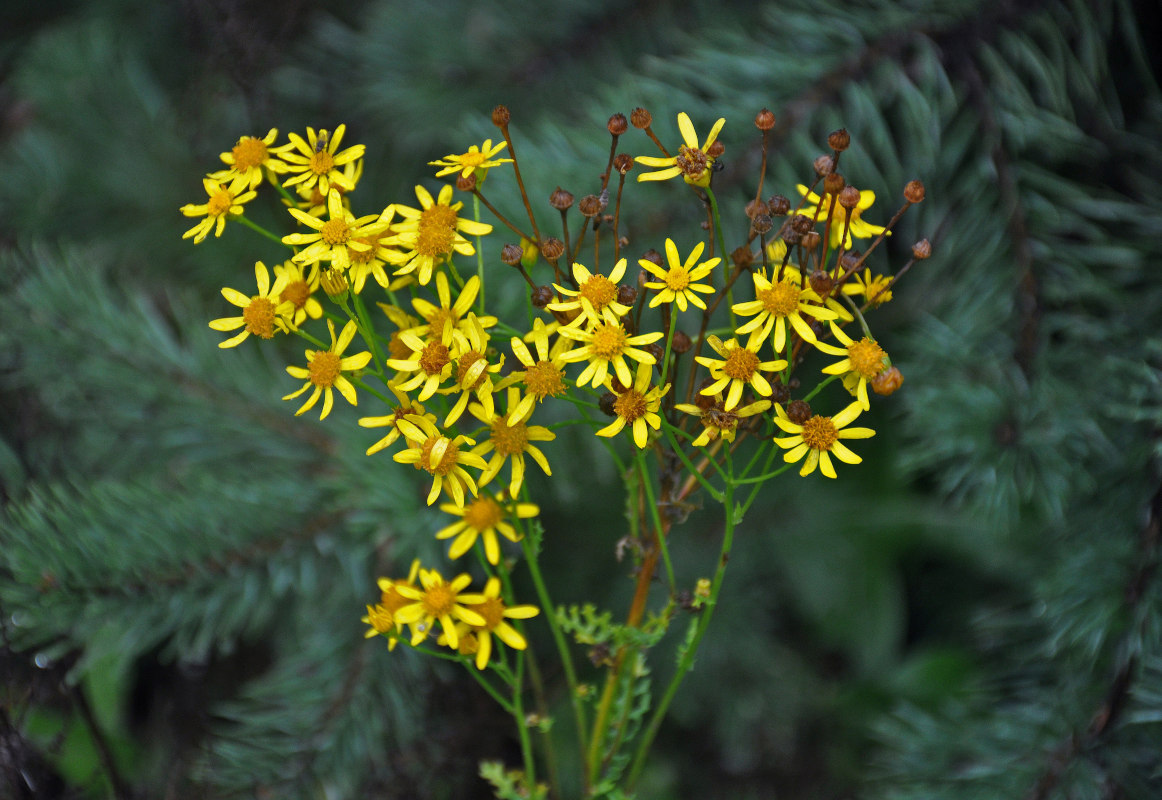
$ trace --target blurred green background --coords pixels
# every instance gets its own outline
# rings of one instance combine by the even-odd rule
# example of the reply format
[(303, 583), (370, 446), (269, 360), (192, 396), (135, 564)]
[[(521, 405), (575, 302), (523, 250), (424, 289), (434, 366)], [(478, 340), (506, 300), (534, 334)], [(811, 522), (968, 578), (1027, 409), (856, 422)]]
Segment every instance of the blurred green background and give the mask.
[[(181, 204), (202, 200), (201, 178), (240, 135), (344, 124), (369, 153), (359, 195), (369, 204), (412, 203), (414, 183), (432, 185), (426, 162), (496, 135), (488, 111), (505, 102), (534, 204), (559, 185), (579, 196), (595, 190), (608, 150), (607, 117), (643, 105), (672, 136), (674, 113), (689, 111), (699, 132), (724, 115), (725, 171), (715, 180), (734, 246), (759, 158), (753, 114), (767, 106), (778, 118), (766, 193), (793, 194), (832, 129), (845, 125), (854, 140), (844, 168), (848, 181), (879, 195), (871, 222), (886, 222), (907, 179), (923, 179), (929, 198), (904, 218), (876, 271), (899, 268), (916, 238), (930, 237), (935, 255), (915, 268), (871, 325), (907, 378), (902, 392), (873, 406), (864, 465), (825, 480), (777, 480), (744, 521), (715, 625), (661, 735), (640, 798), (1162, 798), (1162, 600), (1158, 587), (1159, 429), (1162, 424), (1162, 162), (1157, 9), (1147, 2), (644, 2), (313, 2), (98, 0), (6, 3), (0, 11), (0, 320), (0, 798), (488, 797), (475, 765), (482, 757), (518, 761), (508, 721), (463, 674), (363, 640), (359, 617), (379, 574), (401, 574), (414, 556), (443, 559), (431, 533), (443, 524), (401, 467), (362, 455), (370, 440), (343, 408), (322, 424), (288, 413), (285, 351), (246, 346), (222, 353), (205, 321), (225, 313), (218, 289), (244, 283), (253, 260), (281, 258), (278, 249), (236, 225), (198, 247), (182, 241)], [(633, 586), (613, 552), (624, 523), (618, 477), (585, 437), (558, 442), (554, 479), (532, 482), (548, 531), (545, 563), (556, 600), (620, 605)], [(720, 528), (708, 509), (681, 528), (676, 568), (688, 585), (711, 571)], [(681, 192), (653, 192), (628, 227), (632, 251), (693, 213)]]

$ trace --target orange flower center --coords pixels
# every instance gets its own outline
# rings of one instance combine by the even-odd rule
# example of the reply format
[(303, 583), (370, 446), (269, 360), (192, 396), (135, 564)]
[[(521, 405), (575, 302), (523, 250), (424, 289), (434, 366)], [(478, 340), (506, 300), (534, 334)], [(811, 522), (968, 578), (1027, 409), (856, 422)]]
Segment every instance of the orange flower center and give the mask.
[(503, 510), (491, 497), (480, 496), (464, 507), (463, 520), (468, 526), (477, 531), (484, 531), (495, 527), (503, 519)]
[[(433, 436), (428, 438), (421, 447), (421, 458), (415, 465), (417, 469), (422, 468), (434, 475), (446, 476), (453, 471), (457, 463), (459, 447), (453, 440), (449, 440), (445, 437)], [(449, 442), (444, 455), (434, 469), (430, 468), (430, 455), (436, 444), (442, 440)]]
[(248, 331), (261, 338), (268, 339), (272, 338), (274, 334), (275, 306), (269, 299), (261, 296), (257, 296), (252, 298), (247, 307), (243, 310), (242, 315)]
[(471, 151), (460, 156), (456, 160), (463, 166), (477, 167), (485, 161), (485, 153), (477, 151), (475, 152)]
[(303, 308), (310, 296), (310, 290), (308, 284), (303, 279), (289, 283), (279, 296), (280, 302), (291, 302), (297, 310)]
[(530, 393), (540, 401), (549, 396), (558, 396), (566, 391), (561, 370), (548, 360), (541, 360), (525, 371), (524, 382)]
[(726, 358), (722, 369), (723, 373), (734, 380), (749, 382), (757, 370), (760, 364), (760, 359), (756, 354), (742, 347), (735, 347)]
[(884, 370), (883, 359), (885, 354), (882, 348), (876, 343), (865, 337), (858, 342), (852, 343), (847, 349), (853, 369), (863, 377), (869, 379), (873, 378)]
[[(460, 357), (457, 363), (457, 374), (456, 379), (457, 383), (462, 385), (469, 370), (478, 362), (484, 360), (484, 356), (480, 353), (476, 351), (469, 351)], [(468, 391), (477, 389), (484, 381), (487, 375), (486, 369), (474, 380), (471, 386), (464, 386), (463, 388)]]
[(676, 293), (685, 290), (690, 282), (689, 272), (683, 267), (673, 268), (668, 272), (665, 280), (667, 287)]
[(263, 140), (252, 137), (244, 137), (232, 149), (235, 170), (244, 171), (261, 165), (267, 159), (267, 147)]
[(448, 347), (440, 342), (431, 342), (424, 347), (419, 360), (421, 369), (428, 375), (437, 375), (441, 374), (445, 366), (451, 362)]
[(351, 228), (345, 219), (341, 218), (335, 218), (324, 224), (320, 230), (321, 236), (324, 242), (330, 245), (345, 244), (351, 237)]
[(436, 204), (422, 212), (418, 224), (415, 251), (424, 256), (441, 257), (451, 253), (455, 242), (456, 211), (448, 205)]
[(699, 178), (705, 171), (710, 161), (704, 152), (700, 149), (681, 145), (679, 149), (679, 154), (675, 159), (675, 165), (679, 167), (685, 176), (695, 179)]
[(456, 596), (448, 585), (440, 584), (429, 589), (424, 593), (422, 605), (427, 615), (433, 617), (444, 617), (451, 613), (456, 603)]
[(233, 196), (227, 189), (221, 189), (212, 193), (207, 204), (207, 216), (221, 216), (228, 213), (233, 203)]
[(788, 316), (797, 310), (801, 294), (799, 287), (790, 281), (782, 281), (772, 285), (769, 289), (757, 291), (758, 298), (763, 304), (764, 310), (777, 317), (784, 317)]
[(308, 368), (310, 382), (317, 386), (324, 387), (332, 387), (341, 373), (341, 360), (340, 356), (330, 351), (317, 351), (311, 359)]
[(625, 347), (627, 336), (621, 325), (604, 322), (595, 327), (591, 343), (591, 347), (593, 354), (600, 358), (611, 359), (622, 353)]
[(580, 288), (579, 292), (581, 297), (589, 300), (593, 307), (599, 311), (617, 298), (617, 285), (601, 274), (593, 274)]
[(527, 429), (525, 423), (519, 422), (512, 426), (508, 425), (505, 417), (500, 417), (491, 426), (491, 441), (497, 453), (504, 457), (514, 456), (524, 452), (528, 443)]
[(401, 583), (406, 585), (406, 581), (395, 581), (389, 589), (382, 591), (381, 596), (381, 605), (393, 614), (400, 608), (414, 602), (405, 597), (395, 590), (394, 586)]
[(435, 310), (428, 322), (430, 327), (431, 335), (435, 337), (442, 337), (446, 322), (450, 322), (454, 329), (459, 319), (458, 315), (451, 309), (440, 308)]
[(374, 260), (378, 242), (378, 237), (371, 236), (369, 237), (355, 237), (353, 241), (368, 245), (370, 249), (364, 250), (349, 249), (350, 258), (353, 264), (367, 264)]
[(414, 352), (399, 337), (399, 331), (395, 331), (388, 342), (388, 349), (393, 359), (406, 360)]
[(802, 433), (803, 441), (812, 449), (822, 451), (829, 451), (838, 438), (837, 431), (830, 417), (816, 415), (809, 418), (802, 426)]
[(473, 607), (485, 620), (485, 628), (490, 631), (497, 627), (504, 619), (505, 606), (503, 602), (500, 598), (486, 598), (484, 602), (478, 605)]
[(335, 168), (334, 159), (331, 153), (324, 149), (313, 154), (309, 163), (310, 170), (316, 175), (323, 176)]
[(630, 390), (620, 395), (614, 403), (614, 410), (617, 415), (629, 422), (633, 422), (646, 414), (648, 410), (646, 396), (634, 390)]

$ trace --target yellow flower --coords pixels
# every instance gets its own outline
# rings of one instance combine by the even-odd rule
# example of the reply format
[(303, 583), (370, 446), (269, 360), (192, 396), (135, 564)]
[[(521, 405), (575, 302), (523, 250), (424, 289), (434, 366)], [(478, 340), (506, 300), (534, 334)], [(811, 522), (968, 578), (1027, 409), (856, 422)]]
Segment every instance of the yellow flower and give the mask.
[(485, 669), (489, 661), (492, 648), (491, 636), (494, 634), (510, 647), (517, 650), (524, 650), (527, 646), (525, 638), (504, 620), (509, 619), (527, 619), (535, 616), (540, 612), (537, 607), (530, 605), (507, 606), (500, 597), (501, 585), (499, 578), (492, 577), (487, 582), (482, 596), (483, 600), (472, 607), (484, 620), (484, 624), (472, 626), (478, 640), (475, 663), (478, 670)]
[(454, 649), (460, 644), (454, 621), (459, 620), (473, 626), (485, 626), (486, 619), (468, 606), (482, 603), (485, 598), (481, 594), (463, 595), (459, 594), (471, 581), (471, 577), (466, 573), (459, 575), (449, 583), (435, 570), (420, 569), (419, 575), (422, 588), (397, 584), (396, 591), (403, 597), (412, 601), (398, 609), (394, 614), (394, 620), (400, 623), (416, 625), (411, 641), (412, 646), (418, 645), (427, 637), (438, 619), (450, 646)]
[(712, 294), (716, 291), (711, 285), (694, 283), (710, 274), (722, 259), (717, 256), (693, 268), (706, 246), (702, 241), (696, 245), (688, 258), (682, 263), (675, 244), (668, 237), (665, 242), (665, 247), (669, 269), (665, 270), (646, 259), (639, 259), (639, 266), (660, 278), (662, 282), (646, 282), (644, 287), (660, 291), (648, 305), (652, 308), (667, 302), (673, 302), (677, 304), (680, 311), (686, 311), (688, 302), (705, 311), (706, 306), (703, 300), (694, 293)]
[(427, 162), (431, 165), (443, 167), (436, 173), (436, 177), (442, 177), (460, 171), (460, 177), (466, 178), (471, 174), (476, 173), (478, 181), (482, 180), (488, 169), (503, 163), (511, 163), (512, 159), (507, 158), (493, 159), (496, 155), (506, 147), (506, 142), (502, 141), (492, 147), (492, 139), (486, 139), (479, 148), (475, 145), (470, 146), (468, 152), (463, 154), (451, 154), (438, 161)]
[(451, 349), (453, 339), (451, 326), (444, 326), (443, 333), (424, 339), (407, 329), (398, 333), (399, 343), (411, 352), (406, 359), (391, 358), (386, 360), (386, 365), (402, 373), (415, 372), (413, 376), (399, 383), (399, 389), (409, 392), (420, 387), (418, 398), (422, 402), (435, 394), (441, 383), (452, 374), (455, 367), (454, 354)]
[(774, 349), (776, 353), (782, 353), (787, 340), (787, 321), (804, 340), (814, 343), (818, 339), (802, 315), (806, 314), (822, 320), (831, 320), (838, 316), (837, 312), (814, 303), (820, 302), (818, 295), (808, 287), (800, 287), (800, 282), (785, 274), (782, 280), (772, 283), (760, 271), (752, 274), (756, 300), (734, 304), (731, 309), (738, 315), (755, 317), (735, 330), (738, 335), (750, 334), (747, 347), (756, 349), (761, 342), (767, 338), (773, 327), (775, 332)]
[(188, 217), (205, 216), (203, 220), (183, 234), (182, 239), (193, 237), (195, 245), (201, 243), (212, 229), (216, 237), (220, 237), (224, 229), (228, 217), (236, 217), (243, 214), (243, 205), (256, 197), (256, 192), (248, 191), (238, 194), (220, 182), (208, 177), (203, 179), (203, 185), (209, 200), (202, 204), (187, 204), (180, 208), (181, 213)]
[(479, 456), (492, 452), (492, 456), (481, 475), (480, 484), (485, 485), (498, 474), (506, 460), (512, 461), (508, 491), (511, 498), (518, 495), (524, 478), (526, 452), (539, 465), (545, 475), (551, 475), (551, 470), (544, 453), (530, 442), (555, 440), (555, 434), (543, 426), (527, 426), (526, 422), (533, 409), (513, 420), (513, 412), (522, 405), (518, 387), (508, 387), (506, 396), (508, 412), (487, 414), (480, 404), (472, 404), (468, 411), (479, 420), (490, 427), (489, 439), (474, 447), (473, 453)]
[[(471, 309), (480, 291), (481, 283), (479, 276), (473, 275), (465, 283), (453, 304), (447, 275), (441, 272), (436, 275), (437, 294), (440, 305), (436, 305), (427, 300), (417, 297), (412, 300), (413, 307), (426, 324), (414, 327), (411, 332), (421, 337), (425, 336), (438, 337), (442, 335), (445, 325), (450, 323), (452, 328), (467, 333), (470, 328), (465, 317)], [(486, 328), (496, 325), (498, 319), (494, 316), (486, 316), (477, 318), (480, 325)]]
[(583, 331), (573, 327), (563, 327), (558, 330), (560, 335), (583, 344), (561, 355), (562, 360), (570, 363), (585, 360), (590, 361), (576, 381), (579, 386), (588, 383), (594, 387), (601, 387), (612, 368), (618, 379), (624, 385), (632, 385), (633, 376), (626, 362), (627, 358), (639, 363), (656, 364), (656, 357), (636, 346), (656, 342), (665, 335), (660, 331), (630, 336), (609, 308), (603, 311), (603, 320), (590, 331)]
[(368, 241), (377, 241), (377, 237), (389, 228), (393, 209), (390, 205), (381, 215), (368, 215), (357, 218), (343, 205), (339, 192), (333, 188), (328, 196), (327, 208), (330, 219), (325, 222), (320, 218), (305, 213), (295, 208), (288, 209), (293, 216), (316, 233), (293, 233), (281, 238), (284, 243), (295, 246), (309, 245), (293, 257), (294, 261), (301, 264), (311, 264), (321, 261), (330, 261), (332, 268), (345, 269), (351, 264), (352, 253), (373, 250), (373, 245)]
[(572, 273), (579, 290), (572, 290), (553, 283), (554, 287), (560, 294), (577, 299), (549, 303), (546, 307), (549, 311), (564, 312), (581, 312), (583, 316), (578, 316), (573, 325), (579, 327), (584, 320), (591, 327), (600, 323), (602, 314), (608, 309), (621, 318), (630, 310), (630, 306), (617, 302), (618, 292), (618, 282), (624, 275), (628, 261), (622, 257), (614, 266), (608, 277), (598, 273), (590, 273), (584, 265), (577, 263), (572, 264)]
[(299, 173), (283, 183), (283, 187), (298, 186), (308, 190), (317, 186), (322, 195), (326, 196), (334, 185), (348, 192), (354, 188), (353, 176), (341, 168), (364, 155), (365, 146), (361, 144), (349, 147), (342, 151), (338, 150), (346, 129), (345, 124), (340, 124), (331, 135), (326, 129), (319, 130), (317, 134), (313, 128), (307, 127), (307, 141), (294, 132), (289, 134), (290, 143), (277, 149), (276, 153), (287, 165), (287, 172)]
[(448, 555), (450, 559), (457, 559), (469, 550), (479, 537), (483, 540), (486, 558), (490, 564), (498, 565), (500, 552), (497, 537), (498, 532), (510, 541), (519, 542), (523, 536), (505, 519), (510, 513), (518, 519), (527, 519), (539, 515), (539, 507), (531, 503), (506, 503), (503, 492), (497, 499), (486, 493), (461, 507), (450, 504), (440, 504), (440, 510), (458, 516), (460, 520), (438, 531), (435, 538), (442, 540), (455, 537), (450, 547)]
[(276, 128), (272, 128), (264, 138), (242, 136), (230, 152), (220, 153), (220, 159), (230, 168), (211, 174), (211, 177), (221, 182), (229, 181), (231, 191), (236, 193), (244, 190), (255, 189), (263, 182), (264, 168), (274, 173), (286, 172), (287, 166), (274, 156), (272, 147), (278, 132)]
[[(866, 337), (857, 342), (853, 340), (832, 321), (831, 330), (836, 339), (845, 346), (842, 348), (822, 342), (816, 342), (815, 347), (828, 354), (845, 357), (840, 361), (824, 368), (823, 373), (833, 375), (845, 375), (844, 385), (856, 395), (858, 404), (862, 410), (868, 410), (870, 406), (867, 391), (867, 383), (892, 365), (882, 348), (874, 341)], [(848, 376), (853, 377), (849, 382)]]
[(723, 360), (700, 356), (695, 361), (709, 368), (714, 382), (700, 392), (704, 395), (715, 395), (726, 389), (727, 393), (724, 409), (729, 412), (738, 405), (745, 387), (749, 385), (759, 394), (765, 397), (772, 395), (772, 387), (760, 372), (781, 370), (787, 366), (787, 360), (762, 361), (757, 354), (758, 344), (742, 347), (735, 338), (724, 343), (717, 336), (709, 335), (706, 341)]
[(793, 435), (787, 438), (773, 438), (774, 444), (789, 451), (784, 454), (784, 462), (793, 463), (807, 457), (799, 474), (804, 477), (814, 471), (817, 466), (826, 477), (837, 478), (830, 454), (848, 464), (859, 464), (863, 460), (838, 440), (869, 438), (875, 433), (872, 429), (860, 427), (846, 428), (862, 412), (858, 402), (853, 402), (838, 414), (833, 417), (813, 415), (801, 424), (790, 421), (780, 404), (775, 405), (777, 416), (774, 421), (784, 431)]
[(279, 297), (280, 302), (290, 302), (293, 307), (290, 319), (291, 325), (296, 328), (308, 319), (318, 319), (322, 317), (323, 309), (319, 301), (311, 295), (319, 289), (319, 276), (316, 270), (309, 278), (304, 276), (302, 267), (289, 260), (273, 268), (277, 279), (285, 276), (287, 282)]
[(264, 339), (272, 339), (276, 330), (287, 331), (287, 320), (294, 311), (294, 305), (281, 297), (288, 285), (286, 274), (277, 274), (275, 285), (270, 286), (270, 277), (266, 266), (260, 261), (255, 263), (255, 274), (258, 294), (249, 297), (231, 288), (224, 288), (220, 291), (227, 301), (243, 310), (241, 316), (215, 319), (208, 324), (212, 329), (224, 332), (244, 328), (241, 333), (218, 344), (220, 348), (234, 347), (252, 334)]
[[(551, 349), (548, 343), (548, 328), (540, 318), (534, 321), (532, 340), (537, 351), (538, 358), (534, 359), (524, 342), (519, 337), (511, 337), (510, 344), (513, 352), (517, 359), (526, 369), (522, 372), (515, 371), (511, 374), (519, 377), (526, 389), (526, 394), (512, 414), (519, 416), (530, 413), (534, 403), (543, 401), (545, 397), (556, 397), (567, 392), (564, 376), (565, 361), (562, 356), (571, 341), (559, 336)], [(510, 422), (515, 419), (510, 415)]]
[(633, 440), (639, 449), (644, 449), (648, 443), (648, 428), (659, 429), (661, 420), (658, 413), (662, 399), (670, 385), (649, 388), (653, 366), (648, 364), (638, 364), (634, 385), (620, 392), (611, 382), (609, 388), (616, 396), (613, 406), (615, 417), (614, 422), (596, 432), (598, 436), (613, 437), (623, 429), (627, 424), (631, 426)]
[(731, 411), (727, 411), (720, 392), (713, 397), (713, 402), (705, 407), (695, 404), (675, 404), (674, 409), (699, 417), (704, 431), (692, 442), (694, 446), (701, 447), (721, 437), (725, 442), (734, 442), (739, 420), (749, 417), (767, 410), (771, 405), (771, 401), (764, 399), (755, 401), (744, 406), (735, 408)]
[(299, 390), (283, 397), (285, 401), (297, 397), (313, 386), (313, 391), (306, 403), (296, 412), (296, 416), (312, 408), (322, 393), (324, 401), (320, 419), (326, 418), (333, 407), (333, 389), (337, 389), (352, 406), (358, 405), (355, 389), (342, 372), (363, 369), (371, 359), (371, 353), (366, 351), (344, 358), (342, 354), (351, 342), (356, 332), (356, 324), (349, 320), (336, 340), (334, 323), (328, 318), (327, 322), (331, 338), (331, 346), (325, 351), (306, 350), (307, 367), (288, 366), (286, 370), (291, 376), (308, 381)]
[(504, 362), (503, 353), (497, 363), (490, 363), (487, 357), (489, 337), (476, 315), (470, 312), (462, 328), (457, 328), (452, 331), (455, 356), (455, 384), (444, 393), (459, 392), (459, 397), (445, 419), (444, 426), (450, 426), (458, 420), (467, 406), (470, 396), (474, 395), (484, 408), (486, 415), (491, 416), (494, 410), (493, 395), (494, 387), (492, 376), (500, 372)]
[[(844, 249), (852, 249), (852, 237), (861, 238), (870, 238), (884, 232), (886, 227), (873, 225), (862, 220), (861, 214), (874, 203), (875, 193), (870, 190), (862, 190), (859, 203), (850, 211), (836, 202), (830, 230), (830, 247), (837, 248), (842, 241)], [(800, 209), (798, 213), (826, 224), (834, 196), (828, 195), (826, 201), (821, 203), (820, 197), (800, 183), (796, 188), (809, 204)], [(845, 239), (844, 229), (849, 213), (851, 218)]]
[[(403, 262), (406, 257), (402, 252), (392, 247), (397, 241), (395, 235), (390, 229), (390, 224), (395, 212), (394, 206), (389, 206), (379, 217), (378, 222), (387, 222), (389, 227), (383, 231), (354, 237), (357, 247), (349, 248), (351, 289), (356, 295), (361, 293), (368, 276), (373, 276), (380, 287), (394, 291), (395, 286), (384, 269), (385, 264), (397, 265)], [(367, 249), (358, 249), (359, 244), (368, 245)]]
[(882, 275), (873, 276), (869, 270), (864, 269), (855, 274), (844, 283), (843, 290), (844, 294), (855, 296), (864, 295), (869, 308), (876, 308), (892, 300), (893, 294), (891, 287), (892, 276)]
[(492, 231), (492, 225), (459, 218), (458, 213), (464, 203), (450, 204), (454, 189), (449, 185), (443, 186), (436, 201), (423, 186), (417, 185), (414, 190), (421, 206), (419, 210), (404, 206), (397, 206), (397, 210), (406, 220), (395, 228), (399, 236), (398, 244), (408, 252), (406, 262), (393, 274), (402, 275), (417, 272), (420, 285), (426, 285), (430, 282), (435, 266), (450, 258), (453, 252), (469, 256), (475, 254), (475, 248), (460, 232), (475, 236), (484, 236)]
[(359, 418), (358, 423), (360, 427), (371, 428), (390, 427), (389, 433), (367, 449), (366, 455), (372, 455), (391, 445), (402, 435), (398, 425), (399, 421), (408, 415), (415, 415), (426, 418), (434, 423), (436, 419), (434, 415), (426, 413), (422, 404), (412, 401), (408, 395), (400, 390), (394, 382), (388, 384), (388, 388), (399, 402), (391, 414), (380, 416)]
[(711, 172), (710, 168), (715, 159), (706, 152), (714, 142), (725, 123), (725, 118), (719, 118), (713, 126), (704, 143), (699, 147), (697, 136), (689, 116), (684, 111), (677, 115), (677, 120), (684, 144), (679, 147), (679, 152), (677, 156), (663, 158), (646, 156), (635, 157), (635, 162), (651, 167), (663, 168), (656, 172), (638, 174), (637, 181), (654, 181), (667, 180), (681, 174), (686, 183), (702, 187), (709, 185)]
[(476, 441), (460, 434), (451, 439), (441, 434), (431, 419), (414, 415), (407, 415), (395, 423), (412, 446), (393, 455), (393, 459), (400, 463), (408, 463), (433, 475), (433, 485), (427, 497), (427, 504), (431, 505), (444, 489), (457, 506), (463, 506), (465, 499), (465, 487), (473, 496), (477, 496), (477, 484), (464, 468), (464, 464), (484, 471), (488, 464), (475, 453), (460, 450), (463, 444), (473, 445)]

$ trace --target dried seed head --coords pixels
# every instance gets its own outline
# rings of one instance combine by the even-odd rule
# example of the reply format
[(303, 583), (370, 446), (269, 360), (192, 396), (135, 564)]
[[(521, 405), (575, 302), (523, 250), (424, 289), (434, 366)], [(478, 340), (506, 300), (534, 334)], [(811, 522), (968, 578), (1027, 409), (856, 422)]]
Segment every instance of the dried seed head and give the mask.
[(750, 200), (744, 208), (744, 212), (748, 218), (753, 220), (757, 214), (765, 214), (768, 212), (767, 205), (763, 200)]
[(800, 241), (801, 246), (810, 252), (813, 252), (819, 245), (821, 241), (821, 237), (819, 233), (813, 229), (803, 234)]
[(617, 302), (623, 305), (632, 306), (636, 300), (638, 292), (637, 288), (633, 286), (625, 284), (619, 284), (617, 291)]
[(599, 399), (599, 409), (607, 416), (612, 417), (616, 415), (614, 406), (618, 396), (612, 392), (605, 392)]
[(826, 176), (823, 183), (825, 193), (832, 195), (836, 195), (846, 187), (846, 181), (842, 174), (838, 173), (833, 173)]
[(923, 260), (929, 258), (931, 254), (931, 244), (928, 239), (925, 238), (915, 243), (912, 248), (913, 257), (918, 260)]
[(832, 132), (828, 138), (828, 145), (835, 151), (841, 152), (847, 149), (850, 144), (850, 136), (844, 127)]
[(514, 267), (520, 265), (523, 254), (523, 250), (519, 245), (508, 243), (503, 246), (500, 257), (503, 263)]
[(829, 272), (819, 269), (817, 269), (810, 274), (809, 283), (812, 290), (821, 298), (828, 296), (834, 287), (835, 282)]
[(689, 351), (692, 345), (689, 335), (680, 330), (676, 330), (673, 335), (671, 343), (671, 348), (674, 353), (683, 354)]
[(838, 198), (840, 205), (847, 209), (851, 209), (856, 207), (860, 201), (860, 191), (854, 186), (848, 185), (839, 193)]
[(706, 150), (706, 154), (708, 157), (716, 159), (721, 157), (725, 151), (725, 144), (720, 140), (714, 140)]
[(757, 214), (752, 221), (752, 229), (756, 234), (764, 235), (772, 229), (773, 223), (770, 216), (763, 214)]
[(553, 262), (560, 258), (564, 251), (564, 243), (559, 239), (555, 237), (547, 237), (541, 244), (541, 253), (548, 261)]
[(569, 192), (562, 189), (558, 186), (551, 194), (549, 200), (550, 205), (557, 210), (564, 211), (570, 208), (574, 202), (574, 196)]
[(780, 195), (775, 195), (769, 199), (767, 203), (770, 215), (775, 216), (784, 216), (789, 213), (791, 206), (790, 201), (787, 197)]
[(697, 610), (694, 604), (694, 598), (692, 592), (687, 589), (681, 589), (675, 597), (678, 606), (685, 611), (692, 612)]
[(650, 249), (643, 254), (641, 258), (645, 260), (649, 261), (659, 267), (665, 266), (665, 262), (661, 254), (657, 251), (653, 249)]
[(844, 253), (840, 259), (840, 264), (845, 271), (849, 271), (855, 268), (861, 257), (860, 251), (856, 250), (852, 250)]
[(612, 135), (619, 136), (627, 131), (628, 125), (628, 121), (624, 114), (616, 113), (609, 118), (607, 124), (607, 128)]
[(813, 221), (809, 216), (798, 214), (791, 219), (791, 229), (795, 232), (801, 235), (813, 229)]
[(638, 106), (631, 112), (630, 121), (635, 128), (642, 129), (648, 128), (652, 123), (652, 114), (647, 110)]
[(602, 205), (597, 195), (590, 194), (581, 198), (578, 205), (579, 210), (582, 215), (588, 218), (597, 217), (602, 211)]
[(509, 124), (511, 117), (509, 110), (505, 105), (496, 105), (492, 111), (491, 117), (493, 124), (500, 128), (504, 128)]
[(893, 366), (885, 370), (871, 380), (871, 384), (874, 392), (879, 395), (886, 396), (890, 395), (900, 388), (904, 380), (902, 375), (898, 368)]
[(765, 107), (755, 116), (755, 123), (756, 127), (763, 131), (771, 130), (776, 124), (775, 115)]
[(633, 158), (627, 154), (619, 154), (614, 158), (613, 165), (614, 169), (620, 174), (623, 175), (627, 174), (633, 166), (634, 162)]
[(746, 245), (742, 245), (731, 252), (731, 260), (737, 267), (744, 268), (748, 267), (754, 262), (755, 258), (754, 252)]
[(913, 204), (922, 202), (925, 198), (925, 188), (922, 182), (918, 180), (913, 180), (906, 185), (904, 191), (905, 198), (908, 202)]
[(709, 409), (715, 405), (716, 401), (714, 397), (710, 395), (702, 394), (702, 391), (706, 389), (715, 382), (713, 378), (706, 378), (699, 385), (695, 398), (695, 403), (700, 409), (704, 411)]
[(833, 173), (835, 166), (835, 162), (833, 156), (829, 154), (824, 154), (817, 157), (814, 161), (814, 169), (817, 175), (824, 176)]
[(548, 303), (552, 302), (554, 297), (554, 293), (551, 287), (547, 286), (538, 286), (531, 294), (531, 301), (533, 306), (539, 309), (544, 309)]
[(642, 344), (641, 349), (649, 353), (655, 358), (655, 362), (660, 364), (664, 356), (664, 345), (657, 342), (643, 345)]
[(461, 191), (471, 192), (476, 188), (477, 182), (475, 173), (471, 173), (466, 176), (461, 175), (457, 177), (456, 184), (456, 188)]
[(780, 380), (774, 380), (769, 382), (773, 392), (770, 397), (772, 402), (783, 404), (789, 400), (791, 388)]
[(780, 231), (782, 240), (789, 246), (794, 246), (799, 244), (801, 240), (801, 235), (790, 226), (784, 226)]
[(812, 415), (811, 409), (808, 403), (802, 400), (796, 400), (789, 403), (786, 410), (788, 418), (794, 423), (801, 424), (807, 421)]

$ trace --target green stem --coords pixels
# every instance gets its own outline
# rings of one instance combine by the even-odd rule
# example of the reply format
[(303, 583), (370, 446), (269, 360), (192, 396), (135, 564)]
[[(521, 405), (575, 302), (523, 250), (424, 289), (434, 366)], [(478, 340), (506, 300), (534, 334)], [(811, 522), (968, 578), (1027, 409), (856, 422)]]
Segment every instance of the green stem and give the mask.
[[(715, 195), (712, 189), (708, 185), (705, 190), (710, 202), (716, 237), (718, 242), (719, 256), (723, 259), (724, 271), (729, 261), (729, 257), (725, 247), (719, 210)], [(730, 309), (731, 323), (732, 328), (737, 327), (733, 307), (733, 282), (726, 286), (727, 304)]]
[[(240, 223), (267, 238), (280, 244), (284, 244), (282, 238), (250, 220), (244, 216), (239, 216), (235, 217), (231, 217), (231, 219)], [(289, 249), (294, 250), (294, 248), (286, 245)]]
[(517, 726), (525, 771), (525, 776), (529, 787), (535, 786), (536, 780), (535, 773), (536, 767), (532, 749), (531, 738), (529, 734), (526, 715), (524, 714), (522, 697), (523, 691), (524, 653), (519, 651), (516, 655), (516, 670), (512, 686), (513, 690), (513, 710), (512, 715)]

